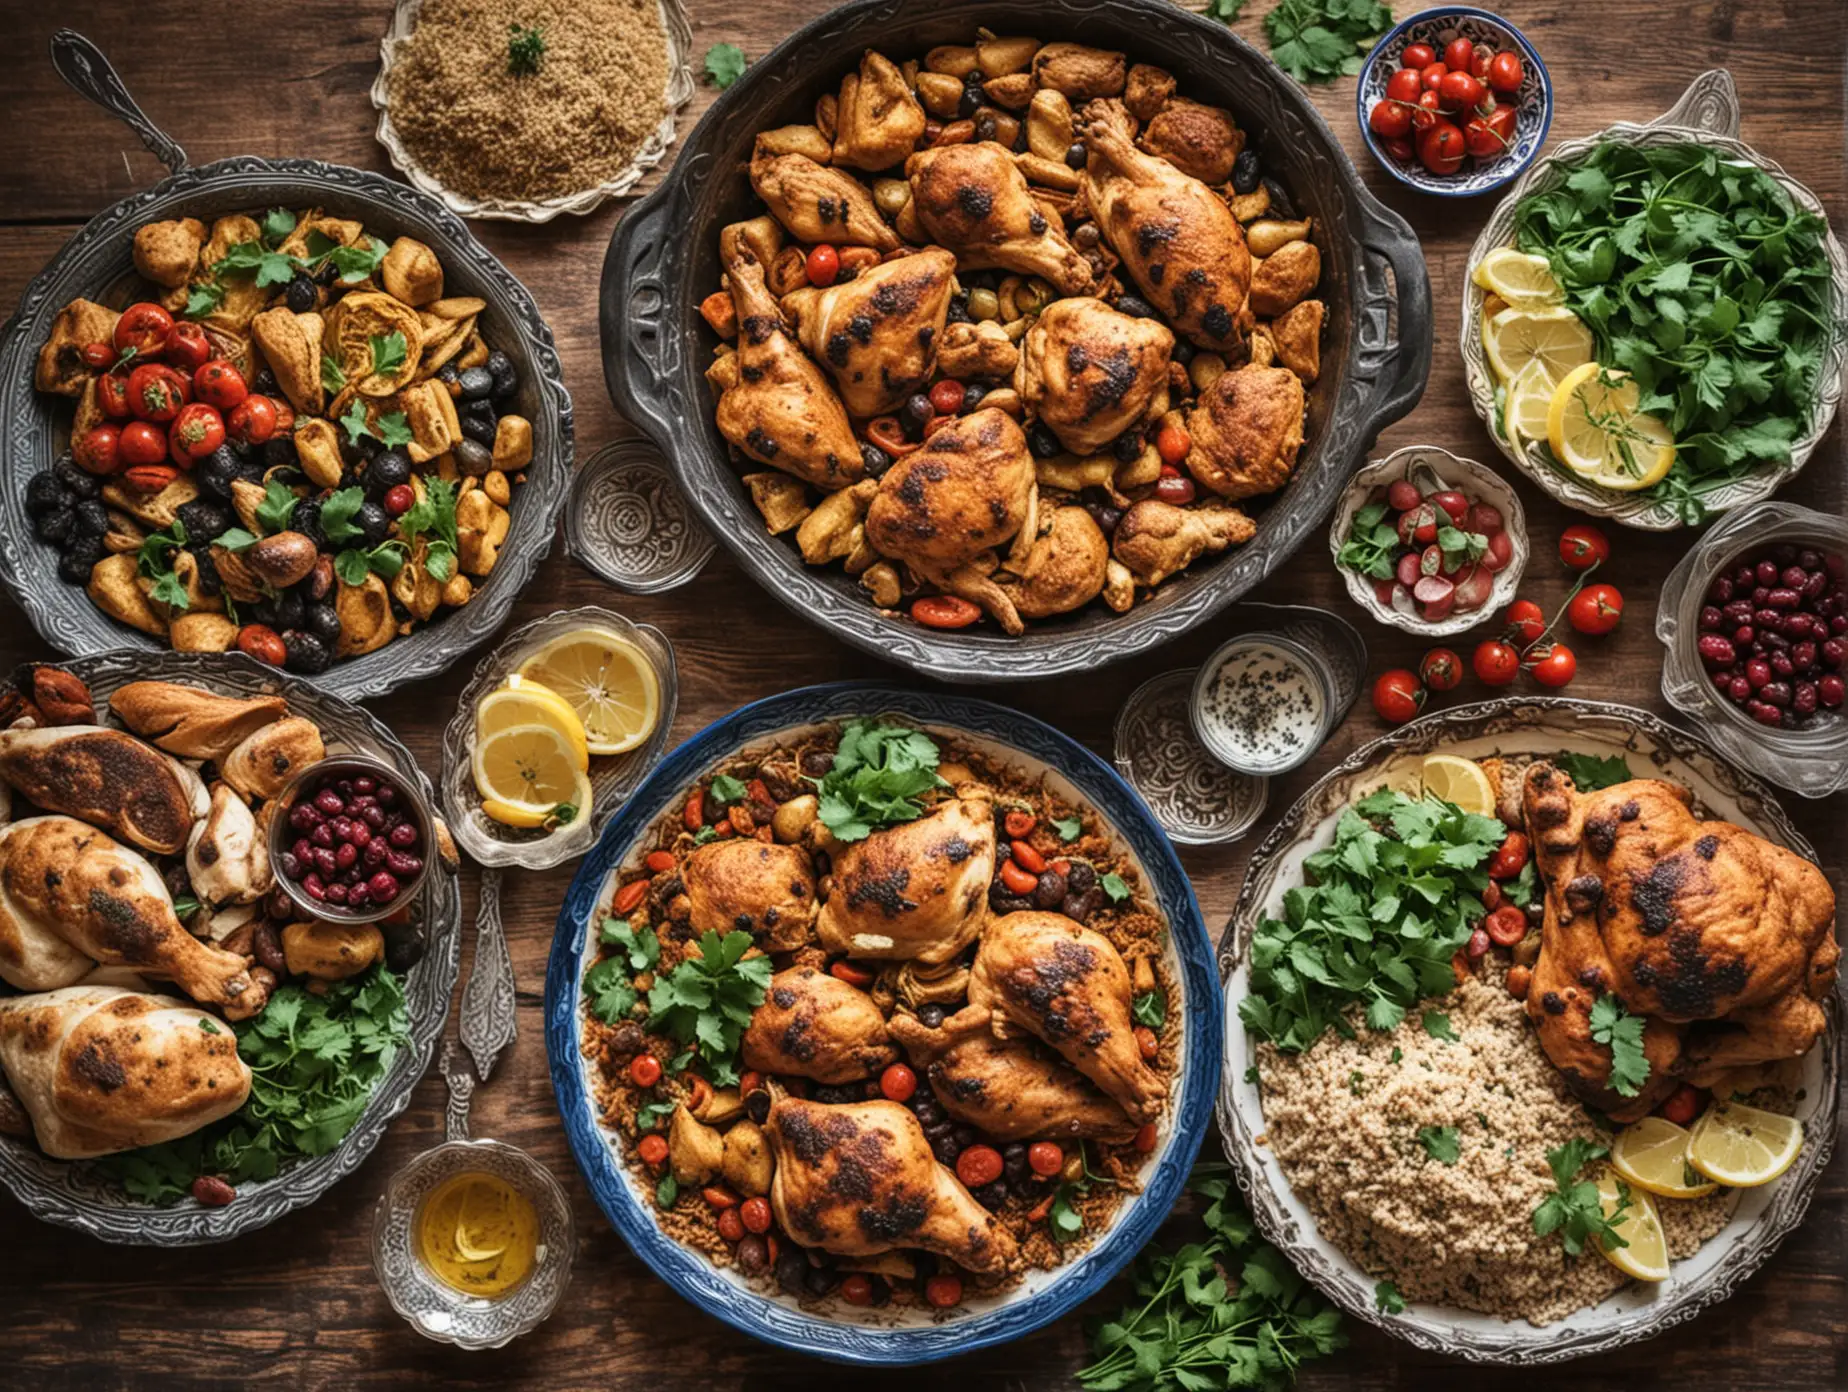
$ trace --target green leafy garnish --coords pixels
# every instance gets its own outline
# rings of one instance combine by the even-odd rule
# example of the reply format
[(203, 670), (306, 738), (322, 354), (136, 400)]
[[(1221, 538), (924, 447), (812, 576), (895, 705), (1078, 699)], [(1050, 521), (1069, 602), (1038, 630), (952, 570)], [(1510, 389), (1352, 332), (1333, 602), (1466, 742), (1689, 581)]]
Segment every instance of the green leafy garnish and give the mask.
[(1394, 576), (1397, 556), (1401, 543), (1395, 526), (1385, 520), (1389, 509), (1385, 502), (1368, 503), (1357, 511), (1351, 523), (1347, 537), (1337, 555), (1337, 565), (1377, 579), (1388, 579)]
[(728, 88), (742, 76), (748, 65), (747, 59), (739, 46), (725, 41), (709, 47), (704, 57), (704, 67), (708, 79), (720, 89)]
[(1560, 1231), (1567, 1255), (1579, 1256), (1587, 1242), (1595, 1236), (1606, 1252), (1629, 1244), (1615, 1231), (1630, 1203), (1630, 1190), (1623, 1182), (1618, 1182), (1618, 1203), (1608, 1218), (1603, 1212), (1596, 1182), (1573, 1180), (1586, 1164), (1609, 1155), (1606, 1146), (1574, 1137), (1563, 1146), (1547, 1151), (1547, 1160), (1555, 1181), (1555, 1192), (1545, 1198), (1532, 1215), (1532, 1226), (1537, 1235), (1544, 1236)]
[(270, 246), (275, 246), (290, 236), (296, 228), (297, 222), (296, 215), (287, 208), (278, 207), (270, 210), (265, 216), (261, 224), (262, 239)]
[(396, 540), (388, 540), (373, 548), (348, 548), (336, 553), (333, 562), (335, 572), (343, 582), (350, 586), (362, 586), (370, 573), (376, 573), (388, 581), (395, 578), (403, 568), (405, 557), (404, 545)]
[(363, 489), (357, 485), (334, 491), (324, 502), (320, 513), (319, 524), (328, 541), (336, 545), (363, 538), (364, 530), (355, 520), (366, 500)]
[(264, 499), (255, 508), (256, 520), (270, 533), (281, 531), (289, 527), (298, 498), (289, 488), (278, 480), (272, 478), (266, 483)]
[(648, 1029), (690, 1046), (695, 1044), (708, 1080), (720, 1087), (738, 1082), (737, 1053), (742, 1034), (765, 997), (772, 972), (771, 958), (762, 954), (746, 959), (743, 954), (752, 946), (751, 935), (738, 930), (721, 936), (709, 930), (699, 939), (700, 956), (685, 958), (670, 972), (659, 977), (650, 991)]
[(1406, 1308), (1406, 1304), (1400, 1292), (1390, 1280), (1382, 1280), (1376, 1284), (1375, 1293), (1376, 1309), (1383, 1313), (1394, 1315), (1402, 1314)]
[(672, 1208), (679, 1195), (679, 1185), (675, 1177), (670, 1173), (663, 1176), (656, 1187), (655, 1196), (658, 1207), (664, 1210)]
[(1247, 0), (1209, 0), (1204, 13), (1209, 17), (1219, 19), (1229, 25), (1238, 19)]
[(651, 927), (643, 926), (638, 932), (626, 919), (606, 918), (601, 925), (600, 940), (604, 946), (617, 948), (625, 956), (631, 971), (652, 970), (659, 960), (660, 946), (657, 934)]
[(233, 527), (213, 538), (213, 544), (233, 552), (241, 552), (256, 544), (260, 538), (255, 534), (241, 527)]
[(1393, 21), (1390, 8), (1377, 0), (1283, 0), (1263, 18), (1273, 61), (1301, 83), (1329, 82), (1340, 76), (1354, 76), (1360, 72), (1364, 54)]
[(1133, 1001), (1132, 1011), (1135, 1022), (1158, 1032), (1164, 1027), (1167, 1016), (1166, 995), (1158, 989), (1148, 991), (1136, 996)]
[(1451, 1025), (1447, 1014), (1435, 1011), (1425, 1011), (1422, 1016), (1422, 1025), (1425, 1031), (1430, 1037), (1444, 1041), (1455, 1043), (1460, 1041)]
[(1630, 780), (1633, 776), (1623, 755), (1614, 755), (1606, 757), (1562, 751), (1551, 761), (1572, 780), (1580, 792), (1588, 792), (1606, 788)]
[(1635, 1097), (1649, 1077), (1650, 1065), (1643, 1048), (1644, 1018), (1627, 1013), (1615, 995), (1605, 994), (1592, 1005), (1589, 1022), (1591, 1039), (1610, 1048), (1612, 1056), (1608, 1085), (1621, 1096)]
[(399, 518), (399, 532), (407, 545), (422, 536), (426, 542), (424, 569), (437, 582), (445, 582), (454, 574), (457, 557), (456, 486), (434, 475), (426, 475), (423, 480), (424, 496)]
[(1077, 839), (1082, 834), (1082, 821), (1077, 817), (1051, 819), (1051, 825), (1063, 842), (1070, 842)]
[(748, 792), (747, 785), (742, 781), (729, 775), (722, 774), (715, 777), (710, 784), (709, 792), (713, 799), (722, 806), (729, 806), (743, 800)]
[(1503, 824), (1435, 799), (1415, 800), (1387, 788), (1362, 800), (1342, 813), (1333, 844), (1305, 860), (1306, 884), (1286, 892), (1282, 919), (1262, 918), (1251, 945), (1251, 990), (1239, 1007), (1245, 1027), (1289, 1053), (1306, 1049), (1329, 1028), (1349, 1032), (1342, 1013), (1351, 1005), (1363, 1005), (1367, 1029), (1384, 1032), (1395, 1028), (1418, 1000), (1450, 992), (1455, 984), (1450, 962), (1484, 912), (1479, 895), (1488, 883), (1485, 867), (1506, 836)]
[(1084, 1232), (1084, 1220), (1072, 1201), (1080, 1191), (1074, 1184), (1067, 1182), (1060, 1185), (1057, 1190), (1047, 1218), (1049, 1229), (1057, 1241), (1064, 1242), (1072, 1239)]
[(517, 22), (509, 24), (508, 56), (507, 69), (510, 74), (518, 76), (532, 75), (539, 72), (547, 47), (541, 25), (523, 26)]
[(700, 827), (694, 834), (693, 839), (695, 846), (707, 844), (717, 838), (717, 830), (715, 826), (708, 825)]
[(897, 725), (857, 719), (845, 723), (830, 771), (817, 781), (820, 820), (837, 839), (848, 842), (864, 839), (877, 826), (916, 820), (925, 810), (918, 797), (932, 789), (947, 786), (936, 772), (941, 758), (937, 744), (924, 733)]
[(1099, 878), (1098, 882), (1112, 902), (1123, 902), (1131, 897), (1131, 892), (1125, 880), (1117, 872), (1109, 872)]
[(175, 573), (173, 567), (173, 553), (187, 544), (189, 540), (185, 526), (177, 516), (168, 529), (150, 534), (143, 541), (137, 551), (137, 569), (139, 574), (153, 582), (150, 598), (179, 611), (190, 608), (190, 597), (184, 584)]
[(1487, 550), (1488, 540), (1486, 534), (1467, 531), (1451, 526), (1440, 526), (1436, 537), (1446, 569), (1455, 570), (1482, 557)]
[(409, 346), (402, 332), (394, 331), (384, 336), (373, 335), (369, 338), (373, 373), (390, 376), (404, 366)]
[(339, 418), (339, 423), (347, 430), (350, 444), (357, 444), (362, 437), (374, 434), (369, 421), (368, 405), (364, 399), (356, 396), (350, 404), (346, 413)]
[(1501, 888), (1504, 899), (1518, 908), (1526, 909), (1534, 900), (1538, 887), (1535, 863), (1531, 856), (1518, 875), (1511, 880), (1501, 882)]
[(189, 894), (181, 894), (173, 898), (173, 909), (176, 916), (183, 920), (187, 919), (198, 913), (202, 906), (201, 901)]
[(222, 284), (216, 281), (196, 283), (188, 287), (188, 298), (182, 313), (184, 317), (195, 319), (207, 316), (214, 312), (222, 303), (225, 293)]
[(259, 241), (235, 243), (212, 269), (216, 279), (231, 274), (254, 274), (256, 285), (260, 288), (286, 284), (293, 279), (300, 264), (296, 258), (267, 248)]
[(320, 378), (323, 389), (331, 395), (337, 394), (344, 389), (347, 384), (346, 375), (333, 355), (325, 352), (320, 359)]
[(677, 1104), (671, 1101), (653, 1101), (643, 1103), (636, 1111), (635, 1127), (638, 1132), (646, 1132), (656, 1129), (670, 1118)]
[(1460, 1161), (1460, 1134), (1458, 1128), (1453, 1126), (1426, 1126), (1419, 1127), (1416, 1133), (1416, 1139), (1424, 1149), (1427, 1157), (1449, 1166), (1455, 1166)]
[(585, 976), (584, 988), (592, 1015), (605, 1024), (614, 1024), (628, 1017), (639, 998), (622, 957), (606, 957), (596, 963)]
[(388, 447), (397, 447), (410, 444), (415, 438), (415, 432), (409, 427), (406, 414), (402, 412), (395, 412), (382, 415), (378, 418), (375, 428), (378, 438)]
[(306, 238), (307, 261), (302, 263), (305, 269), (314, 270), (327, 263), (334, 265), (341, 283), (351, 285), (364, 281), (375, 272), (387, 253), (389, 247), (366, 235), (354, 246), (342, 245), (318, 231), (310, 231)]

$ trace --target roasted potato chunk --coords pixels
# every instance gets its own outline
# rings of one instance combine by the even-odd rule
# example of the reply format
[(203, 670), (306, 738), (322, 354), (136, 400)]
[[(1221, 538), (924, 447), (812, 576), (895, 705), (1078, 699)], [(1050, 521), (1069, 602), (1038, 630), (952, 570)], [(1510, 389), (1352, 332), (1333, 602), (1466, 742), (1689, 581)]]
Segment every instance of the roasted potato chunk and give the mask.
[(1074, 103), (1123, 94), (1127, 76), (1125, 54), (1073, 43), (1055, 42), (1040, 48), (1032, 60), (1032, 72), (1040, 87), (1056, 89)]
[(118, 620), (158, 638), (166, 638), (168, 630), (167, 620), (156, 611), (138, 584), (138, 561), (134, 554), (107, 555), (93, 567), (86, 591), (97, 607)]
[(207, 235), (205, 225), (196, 218), (151, 222), (137, 229), (133, 241), (133, 259), (137, 272), (155, 284), (171, 289), (185, 286), (198, 263), (200, 252)]
[(119, 314), (103, 305), (79, 297), (67, 303), (54, 320), (49, 338), (39, 352), (35, 374), (35, 386), (41, 391), (75, 398), (81, 394), (91, 375), (82, 358), (82, 350), (88, 343), (111, 340)]
[(744, 480), (770, 534), (778, 535), (800, 525), (810, 512), (805, 485), (801, 481), (780, 472), (757, 472), (744, 475)]
[(1319, 375), (1320, 341), (1325, 315), (1325, 306), (1321, 300), (1303, 300), (1269, 324), (1269, 336), (1273, 342), (1277, 361), (1294, 373), (1307, 385), (1314, 383)]
[(255, 315), (250, 324), (251, 334), (291, 405), (304, 416), (316, 415), (325, 403), (321, 372), (323, 318), (315, 313), (297, 315), (286, 308), (274, 308)]
[(1176, 89), (1176, 81), (1171, 73), (1151, 65), (1138, 63), (1131, 66), (1128, 71), (1123, 101), (1130, 114), (1143, 123), (1152, 120), (1173, 95)]
[(370, 573), (359, 587), (337, 580), (336, 610), (341, 622), (341, 632), (335, 649), (338, 657), (358, 656), (376, 650), (391, 640), (396, 632), (386, 585), (378, 575)]

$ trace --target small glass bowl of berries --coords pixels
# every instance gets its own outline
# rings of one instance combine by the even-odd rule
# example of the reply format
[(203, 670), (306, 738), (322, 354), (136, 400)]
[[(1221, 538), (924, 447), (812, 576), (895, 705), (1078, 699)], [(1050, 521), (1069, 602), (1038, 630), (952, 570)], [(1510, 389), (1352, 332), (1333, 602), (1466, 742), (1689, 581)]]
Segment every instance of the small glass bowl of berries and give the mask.
[(269, 828), (269, 851), (277, 883), (295, 905), (309, 916), (339, 922), (368, 922), (383, 919), (413, 902), (428, 876), (436, 852), (433, 814), (424, 796), (388, 764), (365, 755), (335, 755), (305, 769), (283, 790)]

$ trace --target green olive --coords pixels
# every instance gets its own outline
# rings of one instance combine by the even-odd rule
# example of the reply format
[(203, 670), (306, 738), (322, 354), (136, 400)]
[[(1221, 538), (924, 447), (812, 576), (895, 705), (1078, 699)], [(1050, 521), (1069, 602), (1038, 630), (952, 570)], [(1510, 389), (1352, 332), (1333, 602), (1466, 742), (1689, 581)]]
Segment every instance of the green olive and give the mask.
[(978, 321), (998, 319), (999, 315), (999, 302), (997, 294), (991, 289), (977, 288), (970, 291), (967, 307), (967, 311), (971, 318)]

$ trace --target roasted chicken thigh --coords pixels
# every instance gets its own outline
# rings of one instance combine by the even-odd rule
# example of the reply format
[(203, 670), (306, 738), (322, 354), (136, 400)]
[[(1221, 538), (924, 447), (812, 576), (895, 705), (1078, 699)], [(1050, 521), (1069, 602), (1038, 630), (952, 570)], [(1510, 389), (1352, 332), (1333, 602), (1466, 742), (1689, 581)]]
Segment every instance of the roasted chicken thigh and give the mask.
[(1198, 483), (1224, 498), (1237, 500), (1275, 492), (1289, 482), (1303, 441), (1305, 394), (1301, 378), (1287, 368), (1247, 366), (1224, 373), (1200, 395), (1199, 403), (1187, 416), (1187, 427), (1192, 443), (1186, 466)]
[(944, 963), (961, 952), (982, 928), (996, 856), (993, 807), (985, 798), (970, 796), (947, 799), (916, 820), (873, 831), (866, 838), (843, 846), (833, 854), (832, 888), (817, 921), (818, 937), (827, 950), (869, 960), (915, 960), (928, 964)]
[(1048, 305), (1025, 335), (1014, 377), (1015, 388), (1030, 412), (1050, 428), (1067, 450), (1080, 455), (1094, 454), (1151, 415), (1166, 409), (1169, 359), (1174, 335), (1156, 320), (1131, 317), (1091, 298), (1066, 298)]
[(1044, 278), (1065, 295), (1089, 294), (1095, 280), (1092, 267), (1037, 205), (1028, 184), (1009, 151), (995, 141), (944, 146), (910, 155), (905, 167), (913, 192), (913, 207), (923, 227), (937, 243), (956, 253), (961, 265), (969, 269), (999, 267)]
[(810, 354), (829, 370), (850, 415), (869, 418), (893, 410), (930, 379), (949, 304), (956, 258), (939, 247), (888, 260), (824, 290), (806, 286), (785, 297), (783, 305), (797, 320), (797, 337)]
[(916, 451), (896, 461), (881, 479), (866, 516), (866, 536), (876, 551), (933, 578), (945, 576), (983, 552), (1011, 540), (1026, 520), (1036, 476), (1023, 431), (1009, 416), (995, 408), (982, 408), (939, 429)]
[(864, 1079), (895, 1060), (898, 1054), (889, 1041), (886, 1020), (875, 1003), (863, 991), (811, 966), (799, 966), (773, 976), (764, 1003), (757, 1008), (742, 1039), (742, 1055), (747, 1067), (766, 1073), (803, 1076), (828, 1085)]
[(682, 864), (681, 876), (690, 905), (690, 923), (698, 933), (744, 931), (752, 934), (760, 947), (769, 952), (791, 952), (809, 942), (817, 910), (815, 876), (808, 855), (795, 846), (736, 838), (710, 843), (691, 852)]
[(1112, 554), (1140, 584), (1153, 587), (1189, 565), (1202, 554), (1214, 553), (1251, 539), (1256, 533), (1255, 524), (1245, 513), (1226, 503), (1212, 503), (1192, 508), (1180, 508), (1153, 498), (1134, 503), (1121, 518), (1112, 540)]

